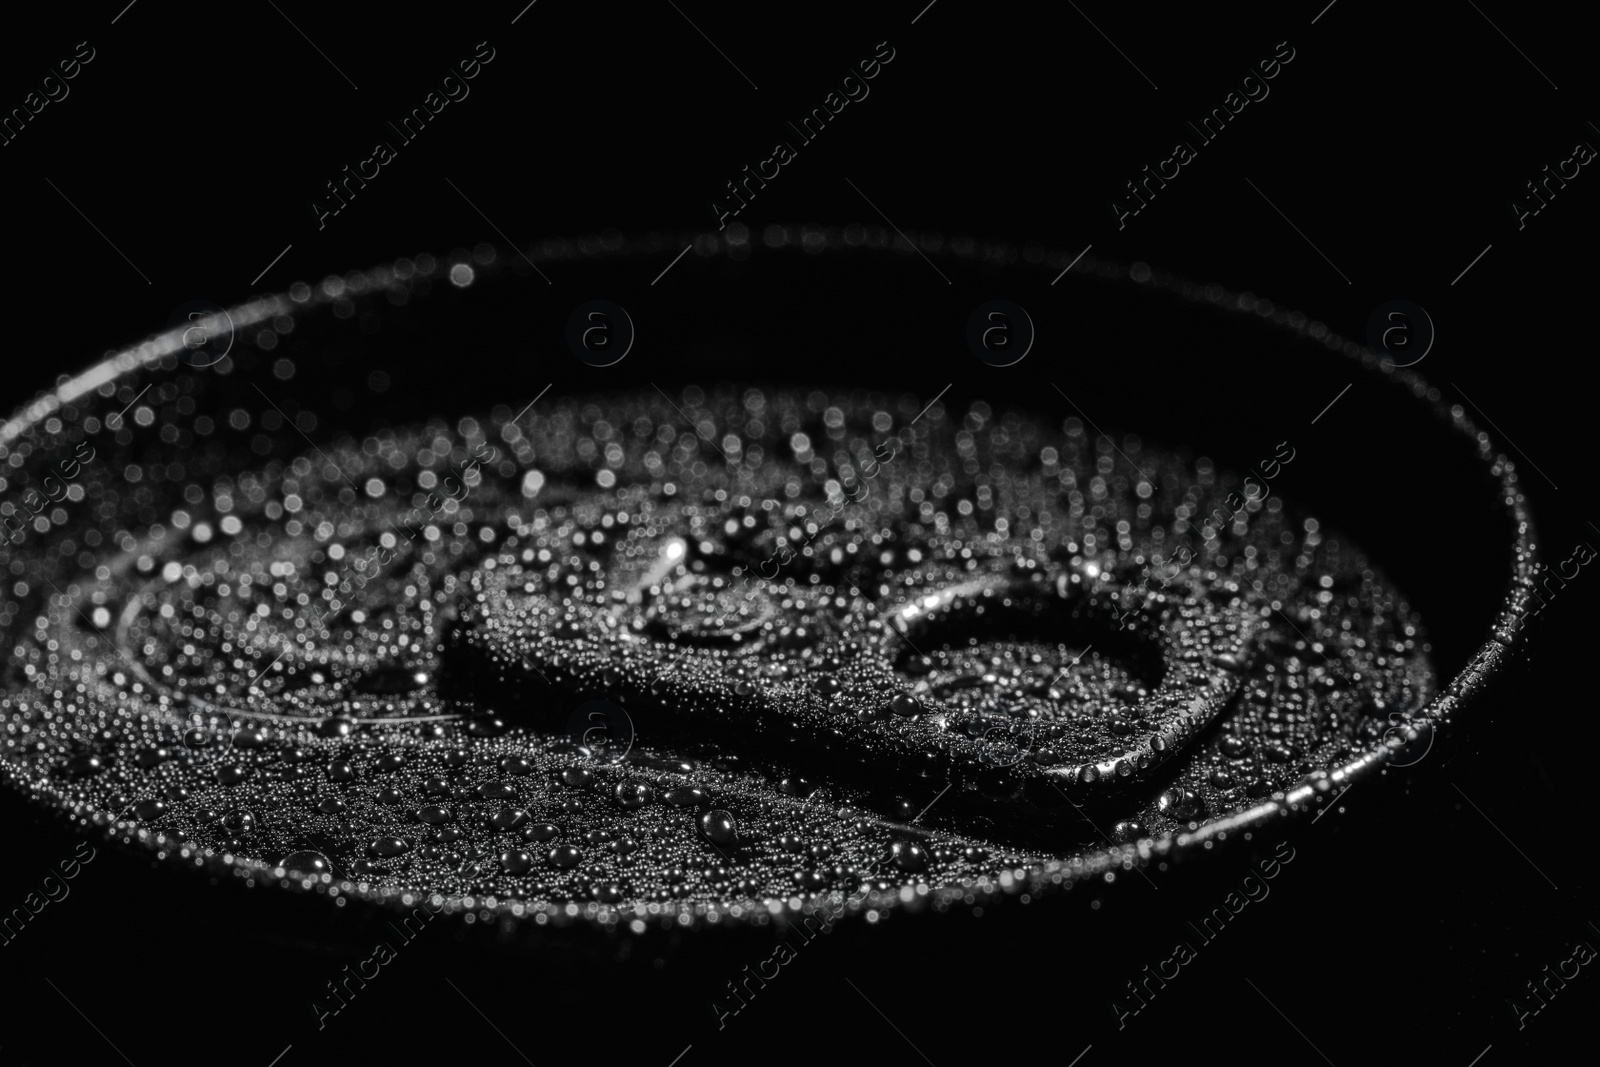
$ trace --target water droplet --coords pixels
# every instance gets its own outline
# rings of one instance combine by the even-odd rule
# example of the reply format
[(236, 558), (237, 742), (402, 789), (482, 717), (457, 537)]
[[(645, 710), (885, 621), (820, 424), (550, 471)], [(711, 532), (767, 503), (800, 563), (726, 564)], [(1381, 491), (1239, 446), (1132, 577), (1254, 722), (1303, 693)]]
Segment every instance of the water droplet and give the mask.
[(517, 829), (525, 825), (530, 820), (530, 815), (526, 810), (507, 806), (500, 809), (492, 816), (490, 822), (493, 828), (500, 831), (509, 831)]
[(171, 757), (171, 752), (163, 747), (147, 747), (139, 750), (135, 755), (134, 760), (136, 765), (143, 769), (150, 769), (157, 766)]
[(1186, 820), (1194, 817), (1204, 810), (1203, 802), (1197, 793), (1190, 789), (1178, 787), (1166, 790), (1158, 797), (1157, 806), (1161, 813), (1177, 820)]
[(1225, 756), (1236, 759), (1245, 757), (1251, 752), (1251, 745), (1243, 739), (1231, 734), (1223, 734), (1219, 746)]
[(907, 693), (902, 692), (895, 695), (889, 702), (889, 710), (895, 715), (901, 717), (911, 717), (917, 715), (921, 710), (921, 705), (917, 698)]
[(76, 778), (88, 777), (97, 774), (104, 769), (105, 765), (99, 757), (88, 755), (80, 755), (67, 761), (66, 770), (69, 775)]
[(342, 738), (347, 737), (356, 729), (358, 725), (353, 717), (347, 716), (332, 716), (322, 721), (318, 727), (319, 734), (326, 738)]
[(737, 840), (737, 828), (733, 816), (725, 810), (715, 809), (701, 815), (699, 821), (700, 830), (708, 840), (718, 845), (731, 845)]
[(242, 782), (251, 775), (251, 770), (235, 765), (225, 765), (217, 769), (215, 776), (218, 783), (223, 786), (233, 786)]
[(639, 808), (650, 802), (654, 797), (655, 793), (653, 787), (648, 783), (640, 781), (624, 781), (618, 783), (615, 789), (615, 797), (617, 802), (622, 808), (630, 810)]
[(279, 865), (291, 872), (314, 876), (332, 872), (332, 865), (324, 855), (315, 851), (305, 850), (291, 853), (284, 857)]
[(387, 858), (399, 855), (409, 850), (411, 846), (403, 839), (393, 836), (384, 836), (372, 841), (368, 847), (368, 851), (372, 856), (380, 858)]
[(222, 823), (224, 829), (231, 834), (236, 835), (248, 834), (254, 830), (256, 825), (256, 817), (251, 811), (241, 808), (233, 808), (223, 816)]
[(470, 736), (477, 738), (491, 738), (501, 736), (508, 728), (505, 721), (498, 716), (491, 714), (472, 716), (468, 723), (467, 732)]
[(928, 854), (920, 843), (909, 841), (896, 841), (891, 844), (886, 858), (898, 869), (910, 873), (917, 873), (925, 871), (928, 865)]
[(669, 805), (680, 807), (709, 805), (709, 795), (702, 789), (690, 786), (677, 786), (663, 795), (663, 802)]

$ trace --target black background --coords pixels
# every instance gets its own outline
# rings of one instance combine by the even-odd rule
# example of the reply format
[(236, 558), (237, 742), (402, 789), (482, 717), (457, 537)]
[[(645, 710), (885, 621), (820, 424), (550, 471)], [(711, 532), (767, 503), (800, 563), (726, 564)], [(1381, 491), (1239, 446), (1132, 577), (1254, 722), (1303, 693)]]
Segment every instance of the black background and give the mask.
[[(0, 155), (8, 223), (12, 336), (0, 397), (8, 409), (109, 351), (160, 329), (186, 300), (221, 303), (421, 252), (601, 232), (714, 230), (711, 200), (882, 40), (897, 53), (872, 83), (740, 216), (758, 233), (770, 223), (883, 223), (1153, 264), (1300, 308), (1356, 339), (1378, 304), (1403, 298), (1428, 308), (1440, 338), (1419, 372), (1465, 397), (1521, 470), (1550, 563), (1593, 537), (1592, 464), (1578, 429), (1593, 417), (1588, 365), (1596, 181), (1584, 170), (1519, 232), (1511, 198), (1580, 140), (1598, 144), (1587, 42), (1575, 13), (1505, 5), (1431, 4), (1424, 15), (1352, 0), (1252, 7), (961, 4), (773, 5), (535, 3), (437, 8), (138, 2), (124, 14), (116, 1), (31, 14), (0, 33), (0, 105), (9, 109), (85, 39), (97, 55)], [(0, 955), (9, 981), (0, 1062), (57, 1063), (229, 1059), (289, 1065), (350, 1054), (483, 1057), (548, 1064), (574, 1053), (660, 1065), (731, 1061), (820, 1062), (860, 1055), (939, 1064), (980, 1056), (1155, 1060), (1201, 1053), (1253, 1060), (1473, 1063), (1530, 1061), (1569, 1047), (1596, 1001), (1590, 966), (1522, 1027), (1506, 1001), (1583, 939), (1599, 947), (1589, 834), (1594, 748), (1586, 571), (1538, 623), (1528, 650), (1441, 753), (1295, 833), (1296, 861), (1187, 971), (1119, 1032), (1109, 1001), (1244, 873), (1238, 866), (1120, 888), (1103, 902), (835, 931), (720, 1031), (706, 1001), (766, 949), (729, 937), (673, 948), (643, 942), (625, 965), (578, 945), (509, 952), (428, 933), (320, 1032), (306, 1002), (340, 967), (368, 955), (377, 933), (158, 871), (106, 851)], [(1108, 202), (1283, 40), (1296, 57), (1197, 160), (1121, 229)], [(428, 129), (320, 231), (309, 203), (482, 40), (496, 56)], [(818, 380), (953, 381), (952, 402), (1015, 388), (970, 355), (955, 331), (948, 351), (864, 368), (815, 354)], [(0, 907), (15, 907), (77, 840), (8, 793)], [(529, 339), (530, 372), (565, 389), (604, 388), (621, 380), (579, 363), (556, 336)], [(1391, 530), (1427, 568), (1485, 570), (1443, 530)], [(688, 363), (665, 347), (640, 349), (625, 366), (644, 381), (753, 371)], [(719, 295), (686, 270), (680, 314), (714, 318)], [(1070, 337), (1080, 306), (1031, 304), (1040, 332)], [(1398, 449), (1378, 480), (1396, 493), (1431, 480)], [(1348, 434), (1383, 435), (1355, 391), (1335, 410)], [(593, 295), (564, 289), (556, 271), (528, 300), (565, 309)], [(1161, 359), (1207, 360), (1229, 375), (1226, 351), (1159, 354), (1129, 374), (1159, 373)]]

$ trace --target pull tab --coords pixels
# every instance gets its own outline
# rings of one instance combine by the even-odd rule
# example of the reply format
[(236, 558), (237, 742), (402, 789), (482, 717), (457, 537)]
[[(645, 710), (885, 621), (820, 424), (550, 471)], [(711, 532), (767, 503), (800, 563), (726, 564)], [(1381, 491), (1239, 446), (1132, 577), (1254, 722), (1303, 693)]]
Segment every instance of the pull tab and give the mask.
[[(1141, 779), (1182, 750), (1235, 697), (1263, 623), (1236, 598), (1219, 605), (1210, 598), (1167, 593), (1139, 596), (1130, 585), (1116, 585), (1079, 571), (1059, 575), (1054, 582), (1003, 575), (983, 576), (915, 598), (888, 614), (880, 650), (903, 676), (916, 664), (915, 695), (927, 705), (926, 719), (945, 735), (989, 738), (989, 752), (979, 743), (976, 758), (1010, 766), (1015, 776), (1072, 794), (1091, 793), (1130, 779)], [(1018, 645), (1060, 644), (1083, 650), (1041, 687), (1038, 677), (980, 677), (977, 685), (961, 687), (963, 664)], [(1075, 697), (1059, 688), (1060, 681), (1092, 653), (1107, 668), (1102, 676), (1126, 683)], [(1004, 734), (1016, 741), (1002, 754), (993, 753), (994, 733), (979, 713), (961, 711), (961, 705), (995, 704), (997, 695), (1021, 728)], [(954, 645), (957, 655), (941, 655), (945, 668), (924, 661), (928, 649), (948, 650)], [(956, 688), (978, 689), (975, 700), (951, 700)], [(985, 686), (1007, 691), (984, 694)]]
[[(634, 752), (688, 743), (775, 773), (868, 790), (883, 799), (919, 792), (934, 780), (952, 787), (930, 819), (958, 828), (989, 828), (1013, 839), (1058, 840), (1075, 831), (1066, 802), (1107, 795), (1150, 774), (1194, 740), (1237, 693), (1262, 622), (1235, 597), (1192, 596), (1177, 582), (1157, 596), (1137, 596), (1134, 586), (1084, 571), (1045, 578), (992, 573), (919, 593), (885, 610), (798, 585), (751, 588), (760, 609), (742, 618), (711, 618), (726, 584), (718, 575), (681, 570), (650, 576), (653, 592), (619, 620), (612, 611), (576, 611), (570, 600), (528, 589), (526, 575), (499, 570), (476, 575), (477, 610), (447, 638), (446, 679), (464, 695), (549, 732), (565, 731), (572, 708), (602, 698), (624, 707), (638, 732)], [(631, 582), (613, 581), (609, 590), (626, 604)]]

